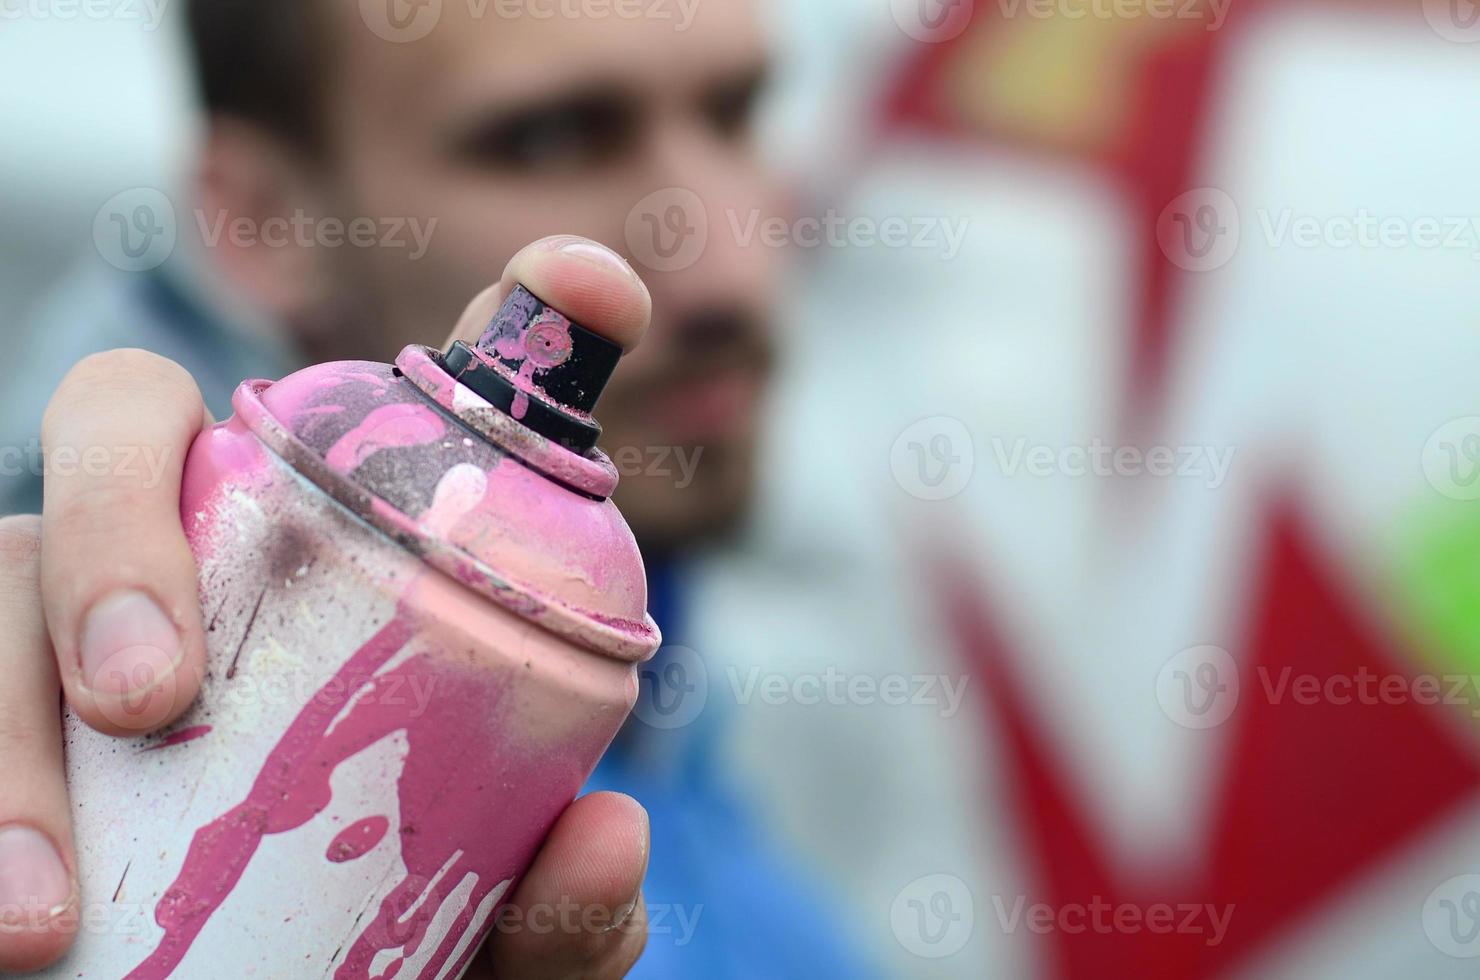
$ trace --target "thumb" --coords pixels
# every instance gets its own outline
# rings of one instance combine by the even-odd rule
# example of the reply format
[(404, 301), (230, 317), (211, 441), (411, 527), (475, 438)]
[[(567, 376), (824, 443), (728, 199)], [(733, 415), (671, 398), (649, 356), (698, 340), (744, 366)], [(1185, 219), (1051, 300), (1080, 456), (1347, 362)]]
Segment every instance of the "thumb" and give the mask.
[(522, 283), (535, 296), (591, 331), (601, 335), (629, 351), (641, 341), (651, 317), (652, 301), (647, 287), (633, 269), (616, 252), (593, 241), (575, 236), (557, 236), (537, 241), (518, 252), (508, 264), (499, 283), (484, 291), (469, 305), (443, 349), (458, 341), (475, 344), (515, 286)]

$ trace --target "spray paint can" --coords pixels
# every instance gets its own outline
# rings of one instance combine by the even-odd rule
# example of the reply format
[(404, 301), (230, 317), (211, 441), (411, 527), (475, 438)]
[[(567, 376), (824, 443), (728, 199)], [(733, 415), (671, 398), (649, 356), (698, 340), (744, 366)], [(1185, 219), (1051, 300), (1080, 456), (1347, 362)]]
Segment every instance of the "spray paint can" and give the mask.
[(180, 510), (198, 565), (209, 662), (199, 698), (174, 726), (140, 744), (98, 736), (69, 713), (64, 723), (84, 904), (77, 944), (53, 975), (94, 978), (460, 977), (552, 825), (579, 791), (636, 701), (638, 667), (660, 643), (646, 608), (645, 572), (632, 534), (610, 499), (618, 471), (595, 446), (600, 429), (590, 412), (623, 351), (559, 314), (520, 285), (475, 346), (459, 343), (447, 354), (411, 346), (391, 365), (351, 361), (309, 368), (276, 383), (248, 381), (235, 392), (235, 417), (201, 434), (187, 461)]

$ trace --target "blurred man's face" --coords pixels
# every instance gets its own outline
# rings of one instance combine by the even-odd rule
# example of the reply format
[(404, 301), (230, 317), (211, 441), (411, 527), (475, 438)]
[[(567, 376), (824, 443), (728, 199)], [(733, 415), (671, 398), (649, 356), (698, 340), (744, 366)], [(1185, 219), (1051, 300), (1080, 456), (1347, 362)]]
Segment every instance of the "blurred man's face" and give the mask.
[[(358, 0), (328, 0), (336, 46), (330, 59), (328, 184), (341, 217), (437, 219), (427, 254), (412, 262), (407, 249), (342, 249), (335, 256), (334, 288), (368, 301), (325, 346), (343, 355), (391, 357), (401, 344), (434, 339), (522, 245), (549, 234), (586, 235), (623, 253), (651, 286), (655, 315), (647, 341), (626, 359), (597, 412), (607, 431), (603, 444), (625, 474), (618, 500), (644, 545), (661, 550), (728, 528), (743, 511), (752, 485), (758, 406), (768, 371), (774, 257), (766, 247), (740, 247), (730, 227), (773, 213), (766, 178), (750, 142), (751, 113), (766, 70), (766, 46), (750, 0), (657, 5), (667, 18), (568, 16), (579, 1), (508, 4), (445, 0), (440, 21), (427, 37), (406, 43), (387, 42), (366, 27)], [(708, 213), (708, 244), (694, 262), (677, 271), (654, 271), (656, 251), (629, 236), (629, 220), (653, 233), (635, 205), (669, 187), (692, 191)], [(659, 247), (672, 247), (694, 216), (673, 212), (665, 199), (657, 207)]]

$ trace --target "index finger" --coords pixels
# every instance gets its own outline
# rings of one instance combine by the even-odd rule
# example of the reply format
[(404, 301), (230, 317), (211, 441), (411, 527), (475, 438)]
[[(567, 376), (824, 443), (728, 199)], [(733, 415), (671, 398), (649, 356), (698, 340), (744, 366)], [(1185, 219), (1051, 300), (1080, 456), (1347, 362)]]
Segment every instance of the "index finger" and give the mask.
[(87, 724), (110, 735), (140, 734), (170, 722), (195, 699), (204, 667), (205, 650), (194, 562), (179, 515), (181, 481), (187, 450), (208, 419), (198, 390), (188, 373), (168, 360), (142, 351), (115, 351), (86, 358), (70, 372), (54, 396), (42, 425), (46, 458), (41, 567), (43, 605), (67, 701)]

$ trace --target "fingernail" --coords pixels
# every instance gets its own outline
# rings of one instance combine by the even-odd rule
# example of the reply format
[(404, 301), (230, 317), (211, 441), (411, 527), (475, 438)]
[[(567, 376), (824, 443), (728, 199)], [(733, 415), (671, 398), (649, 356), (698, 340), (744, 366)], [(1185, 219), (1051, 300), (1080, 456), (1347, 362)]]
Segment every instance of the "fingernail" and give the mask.
[[(650, 817), (646, 809), (629, 797), (628, 802), (636, 811), (639, 816), (641, 828), (637, 836), (638, 845), (640, 849), (643, 869), (642, 876), (645, 879), (650, 858), (651, 842), (651, 834)], [(642, 898), (642, 885), (638, 889), (629, 901), (617, 909), (612, 921), (605, 931), (610, 932), (620, 930), (631, 918)]]
[(80, 664), (84, 683), (95, 693), (125, 695), (149, 690), (174, 673), (182, 660), (182, 644), (173, 623), (150, 597), (139, 591), (124, 591), (109, 596), (95, 605), (86, 618), (81, 641)]
[(0, 829), (0, 924), (23, 927), (42, 924), (64, 911), (71, 902), (72, 892), (70, 877), (58, 852), (46, 836), (29, 826), (11, 825)]
[(640, 892), (617, 910), (611, 923), (604, 931), (609, 933), (621, 929), (631, 918), (641, 898)]
[(616, 272), (630, 279), (636, 279), (637, 275), (634, 269), (619, 255), (613, 250), (588, 240), (573, 236), (558, 236), (542, 243), (543, 250), (557, 252), (579, 258), (604, 269)]

